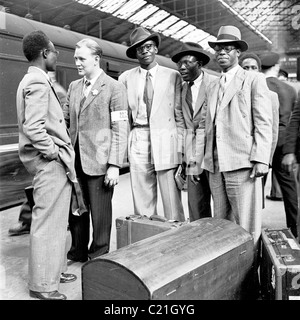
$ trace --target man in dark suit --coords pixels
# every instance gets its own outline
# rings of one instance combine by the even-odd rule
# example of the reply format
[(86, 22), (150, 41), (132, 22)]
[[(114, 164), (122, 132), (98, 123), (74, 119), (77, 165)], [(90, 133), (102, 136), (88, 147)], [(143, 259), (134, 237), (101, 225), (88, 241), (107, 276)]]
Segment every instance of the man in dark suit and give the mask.
[(34, 176), (33, 183), (33, 199), (35, 203), (32, 212), (32, 220), (30, 234), (29, 273), (29, 289), (31, 297), (46, 300), (65, 300), (66, 296), (58, 292), (59, 284), (76, 280), (76, 276), (71, 274), (61, 274), (62, 270), (66, 268), (65, 248), (66, 244), (68, 216), (71, 194), (72, 182), (77, 182), (74, 165), (75, 154), (63, 118), (63, 114), (57, 94), (51, 84), (48, 72), (55, 71), (58, 53), (53, 44), (42, 31), (34, 31), (24, 36), (23, 43), (23, 52), (30, 64), (28, 71), (19, 84), (17, 92), (17, 108), (19, 131), (19, 156), (26, 169)]
[(295, 90), (290, 86), (277, 78), (280, 67), (278, 53), (271, 52), (260, 55), (262, 67), (262, 71), (265, 75), (269, 89), (277, 93), (279, 100), (279, 131), (277, 145), (274, 154), (272, 164), (272, 169), (280, 186), (283, 198), (286, 216), (287, 227), (290, 228), (294, 236), (297, 237), (297, 225), (298, 203), (296, 182), (294, 176), (284, 170), (281, 165), (283, 158), (283, 147), (285, 143), (286, 135), (286, 129), (297, 98)]
[(183, 44), (179, 51), (173, 55), (172, 60), (177, 63), (178, 69), (184, 81), (182, 89), (182, 109), (186, 128), (185, 132), (184, 155), (184, 160), (186, 163), (187, 184), (188, 200), (189, 218), (191, 222), (200, 218), (207, 217), (211, 217), (211, 208), (210, 204), (211, 198), (211, 194), (208, 179), (207, 172), (201, 168), (203, 157), (198, 156), (197, 140), (199, 140), (199, 135), (204, 135), (206, 110), (207, 109), (206, 100), (207, 100), (206, 93), (207, 88), (210, 83), (218, 77), (209, 74), (201, 69), (205, 65), (210, 61), (209, 55), (205, 54), (201, 46), (196, 43), (188, 42)]
[[(299, 166), (300, 162), (300, 94), (299, 94), (297, 103), (293, 111), (288, 125), (286, 129), (286, 137), (282, 152), (284, 156), (282, 161), (282, 165), (283, 169), (289, 173), (293, 173), (293, 170), (298, 171), (298, 177), (297, 175), (298, 183), (298, 187), (300, 183), (300, 170)], [(300, 214), (298, 210), (297, 222), (298, 234), (298, 239), (300, 232)], [(300, 189), (298, 189), (298, 202), (300, 197)]]
[[(83, 262), (109, 252), (112, 218), (112, 201), (113, 191), (119, 180), (119, 168), (123, 165), (127, 143), (128, 118), (127, 109), (127, 99), (124, 85), (110, 77), (101, 69), (100, 62), (102, 55), (102, 49), (96, 41), (87, 38), (80, 41), (76, 44), (74, 57), (78, 72), (82, 79), (72, 82), (69, 87), (67, 95), (67, 101), (63, 108), (65, 119), (70, 131), (71, 140), (75, 150), (75, 166), (78, 179), (88, 211), (79, 215), (70, 214), (69, 223), (72, 239), (72, 245), (68, 255), (69, 260)], [(89, 212), (91, 213), (93, 230), (92, 242), (88, 249), (89, 241), (90, 219)]]

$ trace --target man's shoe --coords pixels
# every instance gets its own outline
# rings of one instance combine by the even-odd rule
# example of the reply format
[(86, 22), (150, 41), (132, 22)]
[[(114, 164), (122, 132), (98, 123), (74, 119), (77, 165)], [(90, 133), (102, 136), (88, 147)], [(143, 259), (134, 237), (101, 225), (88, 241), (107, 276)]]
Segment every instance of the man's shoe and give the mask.
[(73, 263), (77, 263), (78, 262), (83, 263), (87, 261), (88, 261), (88, 256), (87, 258), (81, 259), (73, 259), (67, 258), (67, 265), (69, 266), (73, 264)]
[(30, 232), (30, 226), (27, 224), (22, 223), (24, 222), (19, 222), (17, 226), (9, 229), (8, 232), (10, 236), (16, 236), (25, 234), (29, 234)]
[(281, 201), (284, 199), (281, 197), (275, 197), (268, 195), (265, 197), (269, 200), (276, 201)]
[(31, 297), (36, 298), (42, 300), (65, 300), (68, 298), (63, 294), (61, 294), (61, 293), (57, 291), (47, 292), (39, 292), (30, 290), (29, 292)]
[(61, 273), (60, 279), (60, 283), (69, 283), (75, 281), (77, 278), (77, 276), (73, 274), (63, 273)]

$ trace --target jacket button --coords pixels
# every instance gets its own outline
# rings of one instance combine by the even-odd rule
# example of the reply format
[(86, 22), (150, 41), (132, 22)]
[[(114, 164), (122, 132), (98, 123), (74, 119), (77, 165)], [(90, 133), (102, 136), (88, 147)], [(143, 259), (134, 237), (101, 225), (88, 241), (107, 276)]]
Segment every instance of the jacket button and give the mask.
[(62, 119), (60, 119), (59, 122), (62, 123)]

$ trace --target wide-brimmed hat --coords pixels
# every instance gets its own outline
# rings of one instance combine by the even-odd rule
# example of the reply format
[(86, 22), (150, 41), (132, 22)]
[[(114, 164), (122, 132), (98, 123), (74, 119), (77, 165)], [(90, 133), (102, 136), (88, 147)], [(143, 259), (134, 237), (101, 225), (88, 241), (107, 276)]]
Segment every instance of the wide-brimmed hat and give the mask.
[(204, 52), (203, 48), (198, 43), (190, 42), (185, 42), (177, 53), (174, 54), (171, 59), (172, 59), (173, 62), (177, 63), (183, 56), (188, 55), (192, 55), (196, 57), (200, 61), (202, 61), (203, 65), (205, 65), (210, 61), (210, 57), (206, 54)]
[(136, 48), (142, 44), (143, 43), (149, 40), (153, 40), (156, 44), (157, 47), (159, 47), (161, 39), (158, 33), (151, 33), (147, 30), (142, 27), (138, 27), (131, 33), (130, 38), (131, 46), (126, 50), (126, 54), (129, 58), (136, 59)]
[(230, 26), (221, 26), (218, 33), (216, 41), (208, 41), (209, 46), (213, 48), (218, 44), (225, 43), (237, 43), (241, 51), (245, 51), (248, 49), (248, 45), (246, 41), (241, 40), (241, 33), (239, 29), (237, 27), (228, 25)]

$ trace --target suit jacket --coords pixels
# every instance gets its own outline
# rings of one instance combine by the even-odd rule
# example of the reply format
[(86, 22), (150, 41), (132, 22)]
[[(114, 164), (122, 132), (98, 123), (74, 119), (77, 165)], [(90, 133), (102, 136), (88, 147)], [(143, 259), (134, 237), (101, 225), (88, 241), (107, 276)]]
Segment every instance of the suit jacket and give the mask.
[(125, 160), (125, 153), (127, 146), (128, 126), (127, 101), (125, 87), (120, 83), (109, 76), (103, 71), (100, 75), (91, 89), (81, 108), (80, 103), (82, 97), (83, 79), (76, 80), (70, 84), (67, 95), (67, 101), (63, 108), (65, 119), (70, 131), (71, 140), (74, 147), (78, 138), (79, 140), (79, 153), (83, 171), (88, 175), (92, 176), (105, 174), (109, 165), (114, 165), (121, 167)]
[(283, 81), (280, 80), (275, 77), (266, 77), (267, 83), (270, 90), (275, 92), (278, 94), (279, 104), (279, 127), (277, 147), (282, 147), (285, 141), (286, 128), (289, 122), (290, 117), (295, 105), (297, 99), (297, 95), (293, 87), (292, 87)]
[[(182, 151), (184, 125), (184, 121), (182, 113), (181, 100), (181, 77), (178, 71), (158, 65), (157, 72), (155, 78), (154, 93), (150, 118), (150, 135), (153, 161), (156, 171), (164, 170), (176, 167), (182, 161), (181, 157)], [(119, 76), (119, 81), (123, 83), (127, 89), (128, 103), (130, 112), (130, 120), (133, 124), (137, 116), (138, 106), (137, 82), (139, 78), (139, 67), (137, 67), (126, 71)]]
[(35, 174), (52, 160), (56, 160), (64, 163), (69, 179), (76, 182), (76, 176), (74, 166), (75, 155), (66, 126), (61, 106), (55, 91), (50, 83), (40, 69), (30, 66), (28, 71), (19, 84), (17, 92), (17, 108), (19, 128), (19, 156), (24, 165), (31, 174)]
[(217, 79), (217, 77), (209, 74), (203, 70), (203, 78), (199, 90), (196, 103), (194, 112), (192, 117), (189, 106), (186, 101), (186, 97), (188, 85), (187, 81), (183, 83), (182, 92), (182, 109), (186, 128), (184, 136), (184, 159), (187, 164), (195, 163), (195, 165), (187, 169), (187, 174), (194, 174), (194, 175), (202, 173), (203, 170), (201, 166), (203, 160), (200, 156), (201, 153), (197, 152), (203, 147), (203, 144), (201, 148), (201, 141), (203, 141), (205, 128), (205, 121), (207, 106), (207, 98), (206, 94), (207, 88), (211, 82)]
[(214, 163), (213, 159), (214, 145), (214, 136), (218, 152), (219, 169), (221, 172), (253, 167), (255, 161), (269, 165), (272, 140), (272, 109), (270, 96), (265, 77), (263, 74), (249, 72), (244, 70), (239, 66), (236, 74), (226, 89), (215, 120), (216, 127), (214, 124), (219, 86), (219, 81), (213, 81), (208, 90), (208, 108), (206, 120), (206, 136), (204, 160), (202, 168), (214, 173)]
[(291, 116), (290, 121), (286, 129), (286, 132), (285, 143), (283, 147), (283, 154), (293, 153), (297, 156), (297, 160), (299, 164), (300, 162), (300, 96), (299, 98)]

